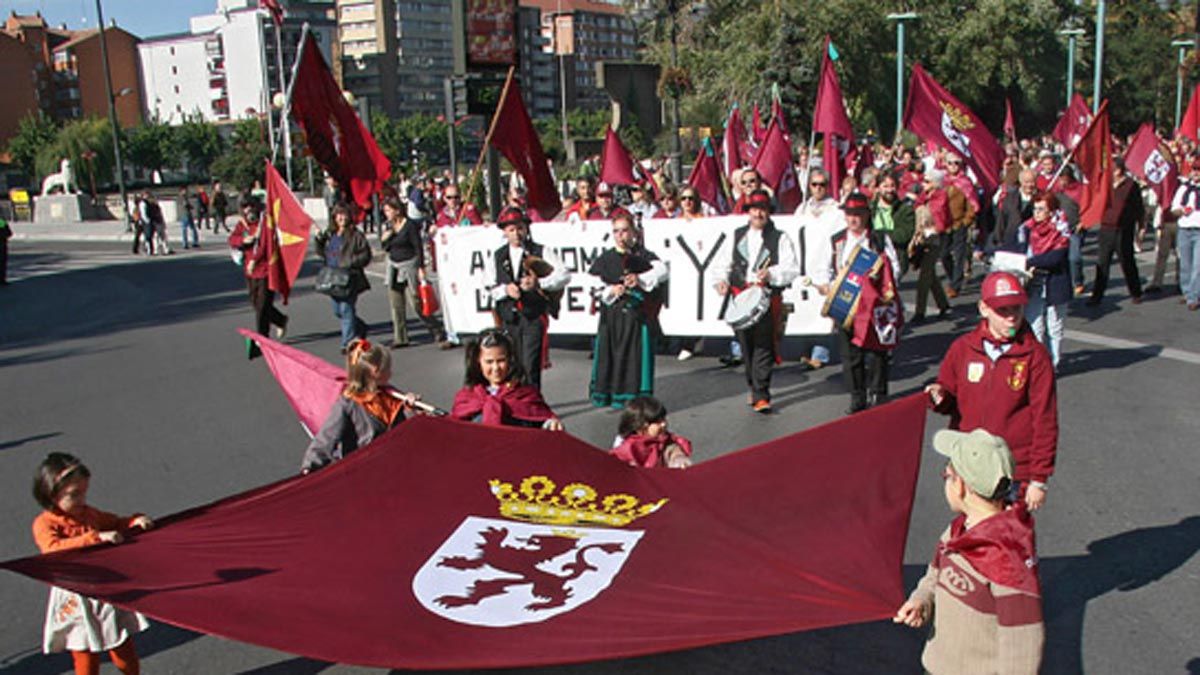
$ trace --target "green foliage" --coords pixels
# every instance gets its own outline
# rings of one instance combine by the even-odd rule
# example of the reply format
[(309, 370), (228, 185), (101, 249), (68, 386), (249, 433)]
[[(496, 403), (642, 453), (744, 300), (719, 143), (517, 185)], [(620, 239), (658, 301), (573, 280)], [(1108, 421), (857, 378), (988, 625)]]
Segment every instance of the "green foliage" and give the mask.
[[(107, 118), (93, 117), (67, 122), (49, 143), (41, 147), (36, 156), (36, 167), (39, 174), (44, 175), (57, 172), (62, 158), (68, 158), (71, 162), (76, 179), (82, 186), (89, 170), (94, 172), (98, 185), (110, 181), (113, 174), (114, 158), (111, 127)], [(85, 159), (85, 153), (90, 153), (91, 161)]]
[(182, 124), (177, 127), (175, 133), (179, 150), (187, 162), (189, 177), (195, 175), (202, 178), (207, 178), (212, 164), (223, 152), (225, 144), (215, 125), (204, 121), (199, 113), (192, 115), (185, 115)]
[(249, 189), (255, 180), (262, 180), (264, 173), (264, 161), (270, 157), (271, 152), (263, 122), (256, 118), (236, 121), (229, 146), (213, 163), (211, 167), (213, 175), (223, 181), (228, 187), (238, 190)]
[[(374, 111), (371, 118), (373, 134), (380, 147), (392, 162), (394, 172), (411, 172), (415, 151), (419, 170), (427, 170), (433, 165), (449, 165), (449, 146), (448, 125), (443, 118), (425, 114), (417, 114), (394, 119), (379, 111)], [(460, 158), (465, 147), (465, 139), (462, 134), (456, 134), (456, 145)]]
[(156, 116), (140, 126), (129, 131), (124, 149), (132, 163), (150, 171), (160, 171), (167, 168), (179, 167), (180, 151), (176, 129)]
[(13, 163), (23, 171), (32, 182), (37, 182), (36, 159), (39, 151), (53, 142), (59, 131), (57, 124), (49, 117), (38, 112), (32, 113), (21, 120), (15, 134), (9, 141), (6, 151), (10, 154)]
[[(681, 100), (683, 125), (720, 127), (732, 101), (739, 101), (747, 115), (755, 102), (767, 109), (772, 84), (779, 83), (784, 110), (794, 134), (807, 136), (814, 106), (825, 35), (830, 34), (841, 56), (835, 64), (851, 118), (860, 133), (873, 128), (881, 138), (890, 138), (895, 115), (896, 25), (885, 18), (890, 12), (914, 11), (920, 18), (906, 24), (906, 64), (919, 63), (998, 132), (1003, 119), (1005, 97), (1011, 98), (1022, 135), (1051, 129), (1065, 104), (1066, 40), (1057, 32), (1072, 23), (1086, 29), (1077, 49), (1076, 91), (1090, 94), (1094, 2), (1077, 6), (1073, 0), (914, 0), (882, 3), (866, 0), (682, 0), (677, 14), (679, 63), (696, 87)], [(1110, 100), (1114, 131), (1130, 133), (1139, 121), (1158, 119), (1160, 128), (1174, 123), (1167, 116), (1174, 103), (1174, 50), (1168, 45), (1177, 33), (1189, 32), (1195, 3), (1127, 0), (1108, 2), (1103, 91)], [(666, 67), (672, 65), (666, 0), (654, 0), (658, 7), (644, 16), (639, 28), (648, 60)]]

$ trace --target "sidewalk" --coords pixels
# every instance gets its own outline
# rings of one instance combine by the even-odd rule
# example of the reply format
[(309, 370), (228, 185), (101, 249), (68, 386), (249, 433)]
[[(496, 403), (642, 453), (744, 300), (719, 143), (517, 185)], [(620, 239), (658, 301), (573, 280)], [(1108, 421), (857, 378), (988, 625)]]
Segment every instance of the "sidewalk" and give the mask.
[[(124, 242), (132, 244), (133, 233), (125, 231), (124, 222), (115, 220), (85, 221), (61, 224), (37, 224), (27, 221), (9, 222), (13, 232), (12, 241), (49, 242), (78, 241), (113, 242)], [(177, 222), (167, 224), (167, 238), (172, 247), (181, 246), (182, 228)], [(209, 230), (200, 230), (201, 244), (219, 240), (223, 241), (229, 235), (222, 229), (220, 236)], [(235, 219), (229, 218), (230, 228), (235, 223)], [(323, 227), (324, 223), (314, 223), (314, 227)]]

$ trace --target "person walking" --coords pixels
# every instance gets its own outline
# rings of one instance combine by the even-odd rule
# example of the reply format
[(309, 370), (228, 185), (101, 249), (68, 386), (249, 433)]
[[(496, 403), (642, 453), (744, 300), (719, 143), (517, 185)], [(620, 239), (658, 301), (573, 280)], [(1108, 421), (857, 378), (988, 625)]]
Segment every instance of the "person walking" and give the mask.
[(364, 269), (371, 262), (372, 252), (366, 235), (355, 226), (349, 205), (339, 204), (334, 207), (330, 226), (316, 235), (315, 243), (318, 256), (326, 266), (349, 271), (350, 282), (346, 296), (331, 296), (334, 315), (339, 319), (341, 334), (340, 346), (342, 353), (346, 353), (349, 345), (356, 338), (366, 338), (369, 326), (357, 315), (356, 305), (359, 294), (371, 288)]

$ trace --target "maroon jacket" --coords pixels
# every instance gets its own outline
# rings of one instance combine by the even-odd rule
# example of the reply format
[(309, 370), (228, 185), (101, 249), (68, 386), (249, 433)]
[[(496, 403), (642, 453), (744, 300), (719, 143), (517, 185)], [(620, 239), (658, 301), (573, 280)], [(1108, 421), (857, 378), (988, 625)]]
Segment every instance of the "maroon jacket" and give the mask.
[(981, 428), (1006, 439), (1016, 462), (1015, 478), (1019, 481), (1047, 481), (1054, 469), (1058, 437), (1056, 382), (1051, 359), (1045, 347), (1037, 341), (1026, 323), (1013, 340), (1013, 346), (993, 364), (984, 351), (983, 341), (987, 333), (986, 321), (981, 321), (974, 331), (955, 339), (941, 365), (937, 380), (946, 390), (946, 398), (934, 410), (951, 415), (950, 428), (965, 431)]
[[(257, 236), (264, 226), (261, 217), (258, 223), (252, 225), (244, 219), (240, 219), (228, 239), (228, 245), (234, 249), (240, 249), (243, 253), (243, 261), (244, 273), (247, 278), (265, 278), (268, 274), (267, 247), (263, 245), (262, 238)], [(256, 237), (252, 242), (246, 244), (246, 239), (252, 236)]]

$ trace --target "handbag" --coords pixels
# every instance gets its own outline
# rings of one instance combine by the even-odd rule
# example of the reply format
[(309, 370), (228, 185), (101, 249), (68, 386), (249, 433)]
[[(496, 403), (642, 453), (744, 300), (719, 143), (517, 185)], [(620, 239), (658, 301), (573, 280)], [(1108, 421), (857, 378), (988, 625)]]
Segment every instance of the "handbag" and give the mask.
[(418, 291), (421, 303), (421, 316), (428, 318), (434, 316), (440, 308), (439, 302), (433, 285), (427, 281), (422, 281), (419, 285)]
[(315, 291), (336, 298), (345, 298), (351, 293), (351, 277), (349, 269), (328, 266), (324, 266), (318, 272), (315, 283)]

